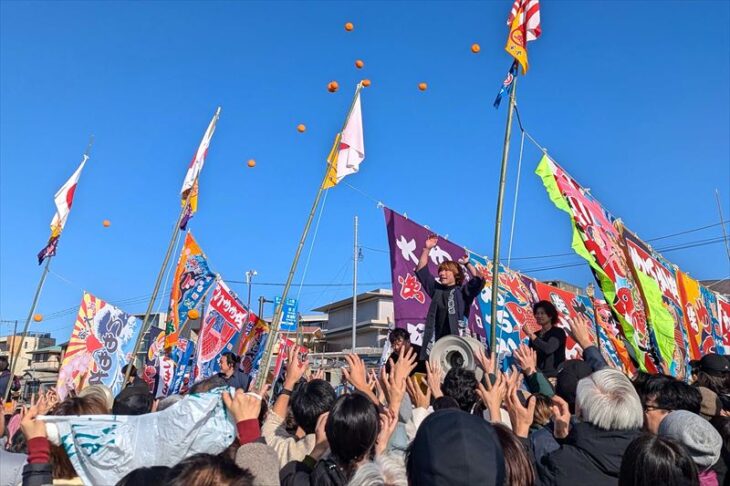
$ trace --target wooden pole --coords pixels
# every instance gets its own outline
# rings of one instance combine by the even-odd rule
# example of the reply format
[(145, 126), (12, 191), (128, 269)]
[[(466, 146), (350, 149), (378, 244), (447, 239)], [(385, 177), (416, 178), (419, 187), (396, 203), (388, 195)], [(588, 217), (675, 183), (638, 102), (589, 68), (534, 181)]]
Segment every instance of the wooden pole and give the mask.
[(493, 266), (492, 270), (491, 321), (490, 346), (492, 360), (494, 367), (494, 373), (496, 373), (498, 368), (498, 343), (496, 342), (498, 318), (499, 274), (501, 227), (504, 196), (506, 184), (507, 168), (509, 153), (511, 133), (514, 110), (516, 102), (517, 78), (517, 71), (514, 76), (512, 89), (510, 95), (509, 104), (503, 148), (497, 204), (494, 237), (494, 245), (492, 262)]

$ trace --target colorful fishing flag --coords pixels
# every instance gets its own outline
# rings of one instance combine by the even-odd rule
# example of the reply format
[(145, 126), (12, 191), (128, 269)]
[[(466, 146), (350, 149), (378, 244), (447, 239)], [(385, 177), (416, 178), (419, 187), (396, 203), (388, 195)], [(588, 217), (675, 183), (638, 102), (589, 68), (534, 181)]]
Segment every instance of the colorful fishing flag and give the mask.
[(170, 348), (176, 344), (178, 340), (180, 327), (189, 319), (188, 315), (189, 311), (197, 307), (213, 284), (216, 278), (215, 274), (210, 270), (205, 256), (190, 232), (188, 232), (179, 258), (174, 277), (170, 304), (165, 332), (165, 347)]
[(327, 175), (323, 184), (324, 190), (333, 187), (345, 177), (358, 171), (365, 155), (362, 116), (360, 98), (360, 87), (358, 86), (352, 108), (344, 128), (336, 137), (333, 146), (327, 159), (328, 165)]
[(703, 332), (703, 326), (699, 316), (708, 314), (704, 307), (704, 303), (700, 291), (700, 286), (699, 282), (691, 278), (684, 272), (677, 270), (677, 278), (679, 285), (679, 290), (683, 313), (684, 328), (688, 339), (688, 353), (691, 360), (699, 360), (702, 356)]
[(622, 248), (622, 239), (614, 224), (615, 220), (588, 191), (581, 186), (566, 172), (546, 155), (541, 160), (535, 172), (541, 178), (551, 200), (558, 208), (569, 214), (573, 230), (572, 249), (589, 263), (605, 297), (621, 324), (624, 334), (634, 350), (642, 370), (651, 373), (656, 373), (662, 371), (655, 331), (647, 322), (644, 305), (636, 283)]
[(511, 94), (512, 88), (514, 84), (513, 82), (517, 73), (517, 61), (514, 61), (511, 66), (504, 80), (501, 88), (493, 104), (494, 108), (497, 109), (500, 105), (503, 96), (508, 96)]
[(523, 76), (528, 71), (528, 61), (527, 42), (536, 40), (541, 34), (540, 11), (539, 0), (515, 0), (506, 23), (510, 26), (510, 29), (505, 49), (522, 66)]
[(221, 108), (218, 107), (208, 127), (194, 156), (189, 165), (181, 190), (181, 204), (186, 210), (180, 225), (180, 229), (184, 230), (188, 222), (197, 210), (198, 188), (198, 179), (199, 175), (202, 170), (208, 150), (210, 142), (215, 131), (216, 125), (220, 115)]
[(82, 300), (63, 361), (59, 370), (57, 390), (61, 399), (65, 398), (70, 391), (78, 392), (88, 385), (103, 384), (110, 388), (114, 397), (121, 391), (124, 378), (122, 367), (130, 360), (140, 327), (140, 321), (135, 317), (84, 291)]
[(718, 335), (720, 339), (716, 342), (717, 353), (725, 356), (730, 355), (730, 302), (718, 294)]
[(647, 317), (655, 333), (660, 355), (663, 359), (665, 368), (673, 376), (685, 378), (690, 359), (687, 350), (689, 345), (684, 328), (682, 307), (674, 267), (654, 251), (634, 234), (620, 224), (627, 251), (628, 258), (646, 306)]
[(234, 344), (241, 334), (247, 323), (254, 323), (259, 319), (256, 315), (250, 312), (231, 289), (220, 279), (214, 289), (207, 307), (198, 341), (198, 350), (195, 375), (196, 381), (204, 379), (217, 374), (220, 370), (220, 357), (225, 352), (234, 351)]
[(71, 209), (75, 192), (80, 175), (89, 157), (85, 153), (80, 165), (72, 175), (66, 182), (57, 192), (54, 197), (54, 202), (56, 207), (56, 211), (50, 225), (51, 230), (51, 234), (46, 246), (37, 254), (39, 266), (46, 258), (55, 256), (59, 239)]

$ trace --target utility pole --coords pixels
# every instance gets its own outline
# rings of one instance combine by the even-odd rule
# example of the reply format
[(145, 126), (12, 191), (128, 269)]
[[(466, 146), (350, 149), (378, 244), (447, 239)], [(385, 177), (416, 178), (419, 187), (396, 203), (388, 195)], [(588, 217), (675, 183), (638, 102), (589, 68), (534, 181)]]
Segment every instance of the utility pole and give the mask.
[(728, 257), (730, 263), (730, 246), (728, 242), (728, 238), (727, 233), (725, 227), (725, 219), (724, 221), (722, 210), (719, 192), (716, 188), (715, 192), (718, 208), (723, 236), (725, 246)]
[(246, 281), (248, 288), (247, 307), (250, 311), (251, 302), (252, 280), (253, 277), (257, 275), (257, 271), (255, 270), (250, 270), (245, 273)]
[(356, 347), (356, 337), (357, 315), (357, 285), (358, 253), (358, 217), (354, 216), (354, 239), (353, 262), (353, 299), (352, 322), (352, 351), (354, 354)]

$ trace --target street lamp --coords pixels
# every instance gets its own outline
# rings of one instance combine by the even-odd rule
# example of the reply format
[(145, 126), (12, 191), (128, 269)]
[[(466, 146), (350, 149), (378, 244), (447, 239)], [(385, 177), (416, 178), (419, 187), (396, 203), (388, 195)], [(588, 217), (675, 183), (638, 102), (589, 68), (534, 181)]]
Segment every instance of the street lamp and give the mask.
[(246, 281), (248, 288), (247, 308), (248, 308), (250, 312), (251, 301), (251, 298), (252, 278), (257, 275), (257, 271), (255, 270), (250, 270), (245, 273)]

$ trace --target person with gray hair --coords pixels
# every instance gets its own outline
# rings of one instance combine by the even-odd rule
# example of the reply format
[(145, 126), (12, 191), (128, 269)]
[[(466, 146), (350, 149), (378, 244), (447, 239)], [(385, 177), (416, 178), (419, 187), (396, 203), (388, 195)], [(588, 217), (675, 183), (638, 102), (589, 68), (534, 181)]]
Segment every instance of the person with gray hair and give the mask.
[(556, 438), (562, 443), (559, 449), (536, 459), (538, 472), (543, 486), (588, 484), (592, 486), (617, 485), (623, 453), (630, 443), (639, 436), (643, 420), (643, 412), (640, 400), (631, 382), (623, 373), (614, 369), (606, 368), (595, 372), (578, 382), (576, 394), (576, 421), (571, 424), (571, 416), (567, 403), (558, 399), (553, 406)]
[(361, 465), (347, 486), (407, 486), (408, 482), (404, 463), (403, 459), (391, 453), (377, 456), (371, 461)]

